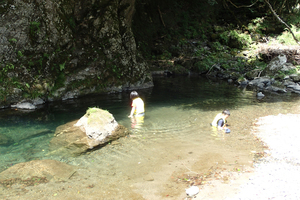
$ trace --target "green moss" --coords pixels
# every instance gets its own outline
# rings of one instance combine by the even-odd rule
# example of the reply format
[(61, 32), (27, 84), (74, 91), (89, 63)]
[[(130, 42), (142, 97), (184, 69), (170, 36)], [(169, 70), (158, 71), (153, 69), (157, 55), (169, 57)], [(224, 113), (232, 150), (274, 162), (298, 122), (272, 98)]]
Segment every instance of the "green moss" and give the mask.
[(38, 36), (39, 31), (40, 33), (40, 22), (33, 21), (29, 23), (31, 24), (30, 25), (29, 29), (30, 29), (29, 35), (32, 39), (36, 39)]
[(88, 111), (87, 109), (86, 113), (88, 116), (94, 113), (99, 112), (99, 108), (93, 107), (92, 108), (88, 108)]
[(66, 77), (65, 79), (65, 75), (63, 72), (59, 74), (56, 79), (55, 82), (53, 89), (54, 91), (60, 88), (65, 86), (64, 81), (65, 83)]

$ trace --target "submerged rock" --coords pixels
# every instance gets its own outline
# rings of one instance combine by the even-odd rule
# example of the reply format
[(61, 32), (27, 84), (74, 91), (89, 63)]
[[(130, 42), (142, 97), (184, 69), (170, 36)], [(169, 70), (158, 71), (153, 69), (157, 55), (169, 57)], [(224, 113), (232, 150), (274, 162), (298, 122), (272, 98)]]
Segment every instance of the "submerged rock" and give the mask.
[(1, 146), (6, 146), (10, 145), (14, 143), (14, 140), (8, 136), (0, 133), (0, 146), (3, 145)]
[(90, 108), (84, 116), (77, 121), (70, 122), (64, 125), (57, 127), (55, 134), (55, 137), (51, 140), (49, 149), (51, 150), (51, 153), (66, 154), (74, 156), (79, 155), (86, 152), (91, 149), (100, 145), (103, 145), (109, 142), (117, 139), (121, 137), (125, 136), (130, 132), (123, 126), (118, 124), (114, 118), (112, 114), (107, 111), (97, 108)]
[(32, 179), (32, 177), (37, 177), (41, 178), (44, 177), (49, 181), (53, 180), (56, 181), (67, 181), (76, 171), (76, 167), (54, 160), (33, 160), (33, 161), (22, 163), (17, 164), (0, 173), (0, 181), (3, 181), (9, 179), (14, 179), (19, 178), (23, 180), (28, 179)]

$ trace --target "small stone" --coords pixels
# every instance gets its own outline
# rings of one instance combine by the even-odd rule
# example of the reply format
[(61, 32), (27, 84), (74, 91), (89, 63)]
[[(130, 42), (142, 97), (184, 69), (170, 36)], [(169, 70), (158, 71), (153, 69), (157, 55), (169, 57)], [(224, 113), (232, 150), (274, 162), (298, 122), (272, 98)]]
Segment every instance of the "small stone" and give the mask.
[(152, 176), (148, 175), (146, 175), (143, 179), (146, 181), (154, 181), (154, 178)]

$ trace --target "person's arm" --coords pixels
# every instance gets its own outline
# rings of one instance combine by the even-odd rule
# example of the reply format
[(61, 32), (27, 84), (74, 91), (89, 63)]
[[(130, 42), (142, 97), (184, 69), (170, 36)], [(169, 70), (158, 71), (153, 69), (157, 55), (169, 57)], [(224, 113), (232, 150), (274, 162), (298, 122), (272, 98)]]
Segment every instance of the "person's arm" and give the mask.
[(131, 114), (127, 117), (133, 117), (133, 115), (135, 108), (133, 106), (130, 113)]
[(133, 117), (133, 115), (135, 111), (136, 107), (134, 105), (131, 110), (130, 115), (127, 117)]

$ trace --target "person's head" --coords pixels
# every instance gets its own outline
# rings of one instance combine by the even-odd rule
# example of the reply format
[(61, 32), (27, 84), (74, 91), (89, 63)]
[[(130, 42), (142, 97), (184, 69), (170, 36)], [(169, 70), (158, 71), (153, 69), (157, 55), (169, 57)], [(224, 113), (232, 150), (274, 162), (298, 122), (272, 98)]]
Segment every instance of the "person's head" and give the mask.
[(229, 110), (226, 109), (222, 111), (222, 114), (226, 117), (224, 118), (228, 118), (230, 115), (230, 114)]
[(139, 95), (136, 91), (132, 91), (130, 94), (130, 99), (134, 99), (138, 97), (139, 97)]

